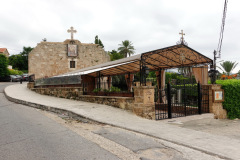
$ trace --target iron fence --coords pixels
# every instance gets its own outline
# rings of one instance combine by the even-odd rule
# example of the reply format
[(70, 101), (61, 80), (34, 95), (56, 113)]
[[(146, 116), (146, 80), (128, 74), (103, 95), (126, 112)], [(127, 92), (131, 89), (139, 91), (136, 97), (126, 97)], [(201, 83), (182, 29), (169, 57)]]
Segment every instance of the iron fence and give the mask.
[(106, 96), (112, 96), (129, 97), (134, 97), (133, 85), (134, 86), (135, 86), (135, 82), (131, 82), (129, 86), (125, 87), (117, 86), (112, 85), (112, 83), (105, 82), (101, 82), (99, 83), (82, 83), (83, 90), (83, 94), (85, 95), (89, 95)]
[(182, 81), (182, 83), (176, 83), (172, 84), (168, 83), (165, 87), (165, 88), (160, 89), (156, 89), (155, 94), (155, 101), (156, 119), (160, 119), (173, 118), (192, 115), (204, 113), (208, 113), (209, 111), (209, 97), (207, 88), (205, 86), (201, 86), (200, 83), (190, 83), (187, 81)]

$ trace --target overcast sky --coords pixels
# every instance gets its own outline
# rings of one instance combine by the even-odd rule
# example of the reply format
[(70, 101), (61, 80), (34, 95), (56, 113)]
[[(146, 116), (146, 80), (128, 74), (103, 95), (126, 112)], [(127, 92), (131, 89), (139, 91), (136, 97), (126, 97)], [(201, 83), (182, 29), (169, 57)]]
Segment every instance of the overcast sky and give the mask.
[[(116, 50), (119, 44), (124, 40), (130, 40), (134, 46), (137, 54), (152, 50), (175, 45), (180, 38), (179, 32), (183, 30), (186, 35), (185, 40), (188, 44), (188, 46), (213, 59), (213, 51), (217, 48), (222, 18), (224, 0), (0, 0), (1, 7), (0, 12), (0, 48), (8, 48), (10, 54), (17, 54), (22, 51), (23, 46), (29, 46), (34, 47), (45, 38), (51, 42), (62, 42), (66, 39), (70, 39), (70, 34), (66, 32), (72, 25), (77, 31), (73, 38), (80, 40), (83, 43), (93, 43), (97, 34), (105, 46), (106, 51)], [(217, 61), (224, 60), (237, 61), (239, 65), (234, 71), (240, 70), (240, 10), (240, 0), (229, 0), (222, 49), (222, 57)]]

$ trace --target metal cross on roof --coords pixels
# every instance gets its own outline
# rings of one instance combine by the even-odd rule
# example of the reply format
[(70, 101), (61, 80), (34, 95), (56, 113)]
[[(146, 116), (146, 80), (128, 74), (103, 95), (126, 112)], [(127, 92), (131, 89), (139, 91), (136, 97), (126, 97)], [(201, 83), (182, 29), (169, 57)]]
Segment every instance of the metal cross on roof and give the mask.
[(183, 36), (186, 34), (182, 32), (184, 31), (182, 29), (180, 33), (179, 33), (181, 36), (180, 41), (177, 42), (177, 44), (181, 44), (188, 45), (187, 42), (186, 43)]
[(184, 39), (183, 36), (186, 34), (182, 32), (184, 31), (182, 29), (180, 33), (178, 33), (182, 36), (181, 39), (182, 43)]
[(66, 31), (69, 33), (71, 33), (71, 40), (73, 40), (73, 34), (77, 32), (78, 31), (73, 29), (75, 28), (71, 27), (69, 27), (71, 28)]

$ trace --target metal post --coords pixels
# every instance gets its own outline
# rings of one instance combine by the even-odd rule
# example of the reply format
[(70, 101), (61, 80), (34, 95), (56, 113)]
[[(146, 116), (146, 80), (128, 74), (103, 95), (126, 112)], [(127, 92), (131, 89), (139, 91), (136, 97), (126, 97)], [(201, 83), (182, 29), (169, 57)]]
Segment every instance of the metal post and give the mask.
[(187, 116), (187, 112), (186, 103), (186, 89), (185, 80), (182, 82), (184, 82), (183, 95), (184, 102), (184, 106), (185, 116)]
[(202, 108), (201, 110), (202, 106), (201, 108), (202, 99), (201, 86), (200, 82), (198, 82), (198, 113), (201, 114), (202, 114)]
[(142, 58), (141, 56), (140, 67), (140, 86), (142, 86), (143, 80), (143, 79), (142, 76), (143, 78), (142, 71)]
[(131, 89), (130, 86), (131, 86), (130, 83), (130, 71), (128, 74), (127, 83), (128, 91), (129, 93)]
[(146, 86), (146, 71), (145, 68), (146, 70), (145, 62), (145, 58), (144, 60), (142, 56), (141, 55), (140, 68), (140, 85), (142, 86)]
[(97, 88), (100, 89), (100, 80), (101, 82), (100, 77), (100, 70), (98, 73), (98, 81)]
[(158, 102), (162, 103), (162, 81), (161, 83), (162, 77), (161, 78), (162, 74), (161, 76), (162, 69), (159, 69), (158, 82), (159, 80), (159, 97), (160, 101)]
[(216, 57), (217, 52), (214, 50), (213, 55), (214, 53), (213, 67), (214, 69), (212, 75), (213, 73), (212, 77), (212, 81), (211, 79), (212, 84), (215, 84), (216, 82), (216, 59), (219, 57)]
[(168, 118), (171, 119), (172, 117), (171, 103), (171, 87), (169, 82), (168, 81), (167, 88), (167, 92), (168, 106)]

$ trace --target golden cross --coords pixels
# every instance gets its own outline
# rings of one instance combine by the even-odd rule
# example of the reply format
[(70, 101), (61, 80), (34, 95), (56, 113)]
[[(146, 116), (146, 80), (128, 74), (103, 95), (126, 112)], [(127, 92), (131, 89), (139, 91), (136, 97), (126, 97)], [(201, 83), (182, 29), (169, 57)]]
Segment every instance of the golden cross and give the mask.
[(183, 42), (183, 36), (186, 34), (182, 32), (184, 31), (182, 29), (181, 32), (178, 34), (182, 35), (181, 39)]

